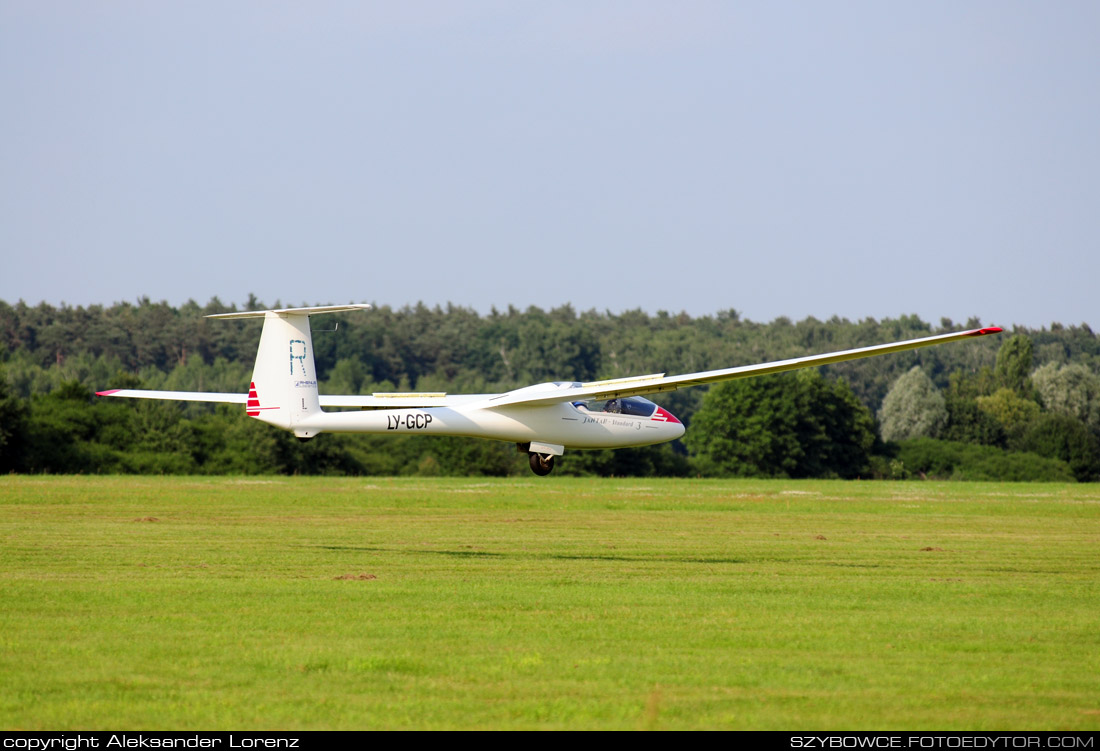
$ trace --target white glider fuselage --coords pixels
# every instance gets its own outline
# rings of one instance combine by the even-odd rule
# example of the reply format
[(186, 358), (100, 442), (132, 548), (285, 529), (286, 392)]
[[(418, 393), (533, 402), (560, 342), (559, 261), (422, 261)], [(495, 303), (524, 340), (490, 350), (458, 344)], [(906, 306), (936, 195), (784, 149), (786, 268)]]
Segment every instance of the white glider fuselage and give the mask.
[(668, 412), (658, 407), (651, 416), (591, 411), (585, 407), (565, 402), (542, 406), (519, 406), (489, 409), (477, 405), (415, 409), (385, 409), (337, 412), (321, 412), (311, 415), (295, 425), (296, 435), (305, 431), (393, 434), (401, 433), (477, 437), (520, 443), (535, 441), (578, 449), (615, 448), (648, 445), (677, 439), (684, 434), (684, 425)]

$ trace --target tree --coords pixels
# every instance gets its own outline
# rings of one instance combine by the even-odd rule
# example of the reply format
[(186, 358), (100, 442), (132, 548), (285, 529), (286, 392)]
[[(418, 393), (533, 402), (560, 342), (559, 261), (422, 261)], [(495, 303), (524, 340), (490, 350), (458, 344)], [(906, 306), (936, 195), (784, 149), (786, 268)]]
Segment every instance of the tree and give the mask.
[(1033, 349), (1031, 339), (1023, 335), (1017, 334), (1006, 340), (999, 350), (996, 359), (995, 373), (1001, 385), (1023, 395), (1029, 394), (1031, 390), (1029, 375), (1032, 369)]
[(896, 380), (883, 401), (879, 415), (882, 437), (887, 440), (898, 441), (916, 437), (937, 437), (946, 425), (948, 416), (945, 400), (932, 381), (919, 366), (915, 366)]
[(33, 401), (27, 426), (24, 457), (26, 470), (32, 472), (67, 473), (103, 473), (116, 471), (120, 452), (129, 448), (134, 434), (131, 407), (120, 403), (92, 402), (92, 393), (79, 382), (71, 381), (62, 384), (49, 394), (36, 397)]
[(953, 397), (972, 400), (979, 396), (984, 396), (992, 394), (998, 386), (997, 378), (990, 367), (983, 367), (976, 372), (969, 372), (958, 370), (951, 372), (948, 378), (949, 384), (946, 397), (949, 402)]
[(1042, 415), (1029, 426), (1019, 443), (1020, 449), (1046, 457), (1063, 460), (1067, 463), (1078, 481), (1085, 482), (1100, 479), (1100, 441), (1078, 420), (1068, 415), (1059, 413), (1047, 413)]
[(725, 476), (817, 477), (822, 476), (854, 477), (868, 472), (869, 452), (874, 443), (873, 418), (868, 409), (861, 404), (844, 381), (828, 382), (817, 371), (802, 371), (794, 374), (731, 381), (717, 385), (705, 397), (685, 441), (696, 458), (696, 465), (703, 473)]
[(1052, 362), (1040, 368), (1033, 373), (1032, 380), (1043, 404), (1049, 411), (1068, 415), (1077, 419), (1094, 431), (1100, 433), (1100, 377), (1081, 364), (1072, 364), (1061, 366)]
[(20, 468), (22, 461), (23, 439), (27, 421), (27, 411), (26, 403), (16, 397), (9, 386), (4, 370), (0, 368), (0, 472), (9, 472)]
[(978, 397), (976, 401), (980, 409), (992, 417), (1002, 426), (1008, 439), (1010, 449), (1014, 447), (1014, 442), (1018, 441), (1040, 414), (1040, 407), (1036, 402), (1025, 398), (1009, 388), (1003, 387), (989, 396)]
[(940, 437), (948, 441), (971, 444), (1004, 447), (1006, 440), (1004, 429), (996, 419), (981, 409), (974, 398), (966, 398), (949, 392), (946, 398), (946, 406), (949, 420)]
[(323, 393), (332, 394), (358, 394), (365, 379), (365, 370), (360, 360), (352, 358), (341, 358), (329, 372), (329, 377)]

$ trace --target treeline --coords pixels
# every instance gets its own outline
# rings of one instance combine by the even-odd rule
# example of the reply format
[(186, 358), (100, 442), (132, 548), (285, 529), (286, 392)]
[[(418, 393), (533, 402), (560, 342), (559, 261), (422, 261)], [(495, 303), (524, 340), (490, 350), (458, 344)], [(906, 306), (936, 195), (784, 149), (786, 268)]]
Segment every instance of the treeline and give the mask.
[[(612, 475), (710, 475), (884, 477), (1016, 477), (1092, 480), (1100, 477), (1100, 394), (1094, 393), (1100, 367), (1100, 339), (1087, 326), (1052, 326), (1037, 331), (1021, 328), (993, 337), (841, 364), (797, 374), (733, 382), (712, 389), (692, 388), (664, 395), (658, 400), (690, 425), (686, 442), (634, 450), (568, 452), (558, 472)], [(247, 388), (260, 332), (257, 321), (208, 321), (203, 315), (237, 310), (216, 300), (174, 307), (144, 299), (134, 304), (80, 307), (0, 303), (0, 471), (86, 472), (433, 474), (510, 474), (528, 471), (511, 444), (417, 436), (323, 436), (307, 443), (245, 417), (237, 407), (95, 399), (93, 391), (119, 387), (241, 392)], [(863, 346), (982, 325), (978, 320), (933, 326), (913, 316), (884, 320), (776, 320), (765, 324), (744, 320), (733, 310), (702, 317), (665, 313), (576, 311), (570, 307), (493, 310), (486, 316), (465, 308), (420, 306), (314, 318), (313, 340), (322, 394), (414, 390), (493, 393), (548, 380), (592, 380), (659, 372), (689, 372)], [(906, 396), (916, 373), (921, 374), (925, 401)], [(277, 308), (250, 297), (241, 309)]]

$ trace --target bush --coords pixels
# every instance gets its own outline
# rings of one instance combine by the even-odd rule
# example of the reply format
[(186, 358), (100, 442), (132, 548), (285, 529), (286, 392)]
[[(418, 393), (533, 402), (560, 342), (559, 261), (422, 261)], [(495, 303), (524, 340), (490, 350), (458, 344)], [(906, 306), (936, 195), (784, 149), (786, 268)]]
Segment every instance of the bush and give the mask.
[(931, 478), (957, 480), (1074, 482), (1075, 478), (1070, 466), (1063, 460), (1043, 457), (1029, 452), (1008, 452), (994, 447), (973, 445), (927, 438), (917, 438), (901, 443), (898, 457), (909, 472)]
[(1042, 414), (1030, 427), (1020, 442), (1020, 449), (1046, 457), (1059, 459), (1067, 463), (1078, 481), (1085, 482), (1100, 479), (1100, 443), (1084, 424), (1070, 415), (1058, 413)]

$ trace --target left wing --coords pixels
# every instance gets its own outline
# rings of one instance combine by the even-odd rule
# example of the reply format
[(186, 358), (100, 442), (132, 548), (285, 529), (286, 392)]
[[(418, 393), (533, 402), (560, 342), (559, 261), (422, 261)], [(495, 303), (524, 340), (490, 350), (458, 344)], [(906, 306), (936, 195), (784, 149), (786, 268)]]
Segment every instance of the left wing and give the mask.
[(1003, 329), (996, 327), (989, 327), (843, 351), (760, 364), (671, 376), (662, 374), (587, 383), (578, 388), (563, 388), (532, 390), (531, 387), (491, 397), (478, 406), (491, 409), (506, 406), (530, 406), (585, 399), (606, 399), (659, 393), (686, 387), (776, 373), (920, 348), (963, 339), (998, 333)]
[[(419, 408), (432, 407), (451, 407), (483, 400), (493, 395), (450, 395), (443, 393), (390, 393), (380, 392), (373, 395), (319, 395), (320, 407), (372, 409)], [(95, 393), (101, 396), (166, 400), (246, 404), (249, 398), (247, 393), (192, 392), (132, 389), (113, 389)]]
[(128, 389), (113, 389), (96, 392), (96, 396), (106, 396), (132, 398), (144, 398), (151, 399), (246, 404), (248, 397), (247, 393), (192, 392)]

